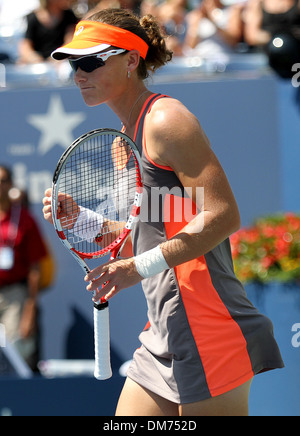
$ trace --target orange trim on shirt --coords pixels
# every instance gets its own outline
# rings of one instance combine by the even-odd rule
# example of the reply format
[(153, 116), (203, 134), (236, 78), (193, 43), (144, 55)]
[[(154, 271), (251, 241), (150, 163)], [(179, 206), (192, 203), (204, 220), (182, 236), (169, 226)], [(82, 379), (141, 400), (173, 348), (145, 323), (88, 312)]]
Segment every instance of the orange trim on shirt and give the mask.
[(136, 125), (133, 139), (134, 143), (136, 141), (136, 137), (138, 132), (140, 121), (144, 113), (145, 109), (149, 102), (153, 97), (153, 94), (151, 94), (146, 100), (142, 108), (136, 123)]
[[(204, 369), (208, 386), (212, 396), (216, 396), (236, 387), (249, 380), (254, 375), (249, 355), (247, 349), (247, 344), (239, 325), (234, 321), (213, 285), (206, 261), (204, 256), (190, 261), (174, 268), (188, 320)], [(173, 199), (167, 198), (164, 203), (167, 207), (164, 216), (170, 218), (164, 222), (168, 240), (179, 232), (188, 223), (184, 221), (179, 223), (172, 220), (176, 215), (176, 210), (183, 207), (181, 203), (190, 200), (170, 195)]]

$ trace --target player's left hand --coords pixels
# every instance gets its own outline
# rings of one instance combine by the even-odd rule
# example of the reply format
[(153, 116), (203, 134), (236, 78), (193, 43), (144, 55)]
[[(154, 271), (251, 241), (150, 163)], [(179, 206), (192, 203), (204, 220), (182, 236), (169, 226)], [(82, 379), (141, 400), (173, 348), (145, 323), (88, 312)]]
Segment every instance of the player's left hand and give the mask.
[(133, 258), (128, 258), (124, 259), (114, 259), (94, 269), (84, 277), (85, 282), (90, 282), (86, 289), (97, 293), (92, 300), (97, 303), (104, 297), (106, 301), (110, 299), (122, 290), (133, 286), (139, 283), (143, 279), (136, 270), (135, 263)]

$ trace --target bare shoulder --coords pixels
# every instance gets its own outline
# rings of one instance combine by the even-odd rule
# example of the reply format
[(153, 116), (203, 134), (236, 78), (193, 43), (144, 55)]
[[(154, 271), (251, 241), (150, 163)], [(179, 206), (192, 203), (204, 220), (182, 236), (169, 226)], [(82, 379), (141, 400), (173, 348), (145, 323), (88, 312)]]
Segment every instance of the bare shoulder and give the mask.
[(199, 125), (199, 123), (195, 116), (191, 113), (185, 105), (177, 99), (166, 97), (167, 98), (162, 98), (156, 101), (153, 106), (149, 115), (148, 119), (151, 130), (160, 132), (162, 128), (166, 128), (169, 126), (173, 127), (175, 126), (179, 127), (179, 121), (181, 126), (183, 124), (188, 124), (189, 128), (194, 124)]
[(198, 120), (193, 113), (191, 113), (187, 107), (177, 99), (169, 98), (162, 98), (155, 102), (151, 110), (146, 119), (145, 130), (147, 145), (147, 150), (150, 157), (156, 162), (165, 165), (169, 165), (175, 153), (179, 157), (183, 153), (185, 147), (202, 146), (209, 147), (209, 142)]

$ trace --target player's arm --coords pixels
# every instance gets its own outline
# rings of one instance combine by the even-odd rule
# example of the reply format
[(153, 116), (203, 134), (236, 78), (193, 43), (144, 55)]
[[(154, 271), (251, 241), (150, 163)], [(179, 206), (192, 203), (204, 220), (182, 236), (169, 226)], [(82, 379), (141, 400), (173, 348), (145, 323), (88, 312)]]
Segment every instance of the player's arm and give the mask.
[[(134, 285), (144, 278), (157, 274), (165, 269), (174, 267), (205, 254), (239, 228), (240, 220), (238, 209), (233, 195), (223, 169), (211, 149), (207, 138), (195, 117), (179, 102), (169, 99), (163, 99), (156, 102), (146, 122), (146, 137), (147, 151), (150, 158), (159, 165), (169, 166), (173, 169), (184, 186), (193, 190), (192, 200), (197, 204), (199, 212), (178, 234), (154, 249), (135, 257), (107, 264), (96, 268), (87, 275), (85, 279), (89, 284), (86, 289), (90, 291), (100, 290), (95, 299), (99, 300), (104, 294), (107, 299), (113, 297), (120, 290)], [(204, 203), (199, 204), (195, 193), (197, 187), (204, 187)], [(109, 286), (101, 287), (109, 276)]]
[[(224, 171), (212, 150), (210, 144), (197, 119), (178, 101), (171, 99), (160, 99), (154, 106), (146, 122), (147, 151), (151, 159), (158, 164), (171, 167), (177, 175), (183, 186), (190, 189), (193, 193), (192, 198), (198, 209), (199, 214), (176, 235), (166, 242), (160, 245), (167, 264), (172, 267), (201, 256), (211, 250), (240, 227), (240, 218), (237, 205)], [(196, 193), (196, 187), (204, 187), (204, 203), (200, 205)]]

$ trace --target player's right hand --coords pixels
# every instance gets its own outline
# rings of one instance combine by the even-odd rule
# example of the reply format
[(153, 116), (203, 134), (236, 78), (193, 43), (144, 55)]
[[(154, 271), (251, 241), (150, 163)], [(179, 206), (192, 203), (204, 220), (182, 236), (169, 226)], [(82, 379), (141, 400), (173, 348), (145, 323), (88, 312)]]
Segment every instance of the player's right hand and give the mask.
[(43, 211), (44, 219), (52, 224), (53, 224), (52, 213), (51, 198), (52, 200), (52, 189), (50, 188), (45, 191), (45, 195), (43, 199), (43, 206), (44, 206), (42, 210)]
[[(80, 208), (70, 195), (60, 192), (58, 194), (58, 216), (60, 220), (62, 228), (67, 229), (72, 229), (74, 226), (80, 213)], [(45, 220), (53, 224), (52, 211), (52, 189), (50, 188), (45, 191), (45, 195), (43, 199), (43, 212)]]

